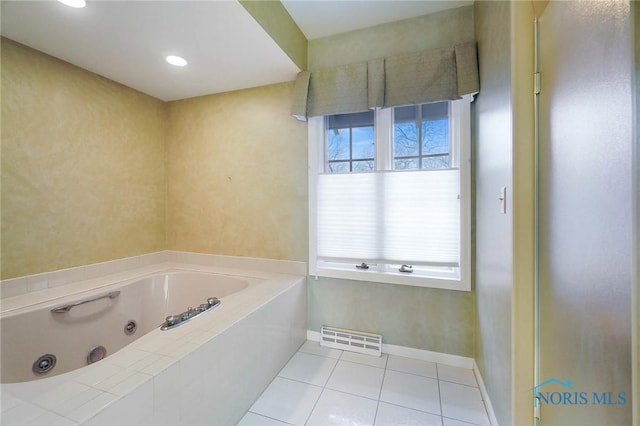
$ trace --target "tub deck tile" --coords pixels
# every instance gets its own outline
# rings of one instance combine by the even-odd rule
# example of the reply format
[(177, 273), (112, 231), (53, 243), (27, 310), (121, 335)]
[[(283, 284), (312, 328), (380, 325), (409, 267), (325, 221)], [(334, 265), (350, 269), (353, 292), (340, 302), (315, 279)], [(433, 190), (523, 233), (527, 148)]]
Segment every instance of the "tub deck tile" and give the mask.
[(160, 356), (156, 361), (149, 365), (140, 372), (147, 374), (151, 376), (154, 376), (165, 370), (172, 365), (177, 362), (177, 358), (165, 356)]
[(67, 414), (67, 417), (76, 422), (81, 423), (89, 419), (104, 408), (119, 399), (119, 396), (105, 392), (101, 392), (99, 395)]
[(133, 390), (139, 387), (139, 386), (152, 379), (152, 376), (150, 375), (137, 372), (133, 372), (130, 376), (107, 391), (111, 393), (121, 396), (123, 396), (129, 393)]
[(59, 407), (63, 405), (75, 397), (84, 393), (92, 390), (92, 388), (86, 385), (73, 381), (63, 383), (49, 390), (35, 398), (32, 402), (39, 406), (51, 411), (55, 411)]
[(66, 400), (61, 404), (55, 407), (47, 407), (49, 410), (54, 412), (63, 416), (68, 416), (72, 412), (76, 410), (84, 405), (90, 401), (100, 396), (103, 392), (94, 388), (90, 388), (85, 391)]
[(123, 367), (118, 366), (105, 362), (100, 362), (87, 368), (87, 372), (75, 378), (74, 381), (93, 387), (99, 383), (125, 370)]

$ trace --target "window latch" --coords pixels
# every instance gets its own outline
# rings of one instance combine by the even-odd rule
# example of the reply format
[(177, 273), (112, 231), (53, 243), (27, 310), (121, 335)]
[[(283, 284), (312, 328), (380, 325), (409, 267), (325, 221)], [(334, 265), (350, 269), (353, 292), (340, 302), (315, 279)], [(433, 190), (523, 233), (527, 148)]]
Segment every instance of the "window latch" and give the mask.
[(403, 265), (399, 268), (399, 272), (406, 273), (412, 273), (413, 271), (412, 266), (410, 265)]
[(356, 268), (359, 269), (364, 270), (369, 269), (369, 265), (363, 262), (359, 265), (356, 265)]

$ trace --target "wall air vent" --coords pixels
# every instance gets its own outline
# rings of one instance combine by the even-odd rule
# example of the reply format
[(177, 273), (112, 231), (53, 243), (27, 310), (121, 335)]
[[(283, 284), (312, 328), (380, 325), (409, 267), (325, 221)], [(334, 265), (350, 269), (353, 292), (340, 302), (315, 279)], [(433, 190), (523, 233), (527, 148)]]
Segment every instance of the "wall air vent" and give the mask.
[(350, 330), (341, 329), (332, 327), (322, 326), (320, 336), (320, 345), (332, 348), (360, 353), (370, 355), (381, 356), (382, 352), (382, 336), (380, 335)]

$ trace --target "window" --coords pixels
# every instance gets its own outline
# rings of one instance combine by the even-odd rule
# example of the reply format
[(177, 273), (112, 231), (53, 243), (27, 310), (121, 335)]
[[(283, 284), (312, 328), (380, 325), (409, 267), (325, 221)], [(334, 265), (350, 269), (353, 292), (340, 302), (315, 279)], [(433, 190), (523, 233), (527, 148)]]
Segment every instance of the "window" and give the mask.
[(381, 109), (360, 113), (315, 117), (309, 120), (310, 271), (313, 275), (462, 290), (470, 290), (470, 96), (458, 101)]
[(374, 111), (360, 113), (331, 115), (327, 117), (326, 134), (325, 142), (326, 146), (327, 172), (334, 173), (374, 171)]
[(448, 101), (430, 104), (398, 107), (394, 108), (393, 142), (394, 162), (394, 169), (421, 169), (450, 168), (449, 108)]

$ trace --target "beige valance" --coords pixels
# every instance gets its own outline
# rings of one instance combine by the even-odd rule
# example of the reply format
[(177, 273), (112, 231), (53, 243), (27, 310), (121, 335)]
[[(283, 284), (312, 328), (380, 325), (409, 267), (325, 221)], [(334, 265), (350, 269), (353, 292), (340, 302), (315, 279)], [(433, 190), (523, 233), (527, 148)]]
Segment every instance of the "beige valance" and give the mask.
[(292, 115), (301, 120), (314, 116), (364, 111), (371, 108), (425, 103), (460, 99), (462, 95), (479, 92), (479, 82), (476, 44), (471, 42), (449, 48), (432, 50), (374, 60), (310, 72), (306, 71), (299, 74), (295, 85)]

